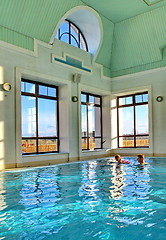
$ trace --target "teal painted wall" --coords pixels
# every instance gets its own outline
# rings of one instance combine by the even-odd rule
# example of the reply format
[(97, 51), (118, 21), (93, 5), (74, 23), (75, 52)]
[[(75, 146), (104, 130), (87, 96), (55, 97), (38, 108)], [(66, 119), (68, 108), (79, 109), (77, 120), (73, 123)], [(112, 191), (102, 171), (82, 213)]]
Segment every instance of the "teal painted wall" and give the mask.
[(155, 68), (161, 67), (166, 65), (166, 61), (164, 51), (166, 44), (166, 6), (159, 8), (145, 14), (142, 14), (136, 17), (123, 21), (119, 23), (115, 24), (114, 33), (113, 47), (112, 51), (111, 70), (111, 75), (114, 77)]
[(13, 0), (15, 1), (7, 0), (1, 0), (0, 9), (0, 25), (7, 28), (12, 30), (23, 34), (32, 38), (40, 39), (40, 40), (45, 42), (49, 42), (51, 36), (57, 23), (62, 16), (70, 9), (78, 5), (85, 5), (79, 0), (72, 0), (68, 1), (62, 0), (27, 0), (29, 1), (21, 0)]
[(0, 27), (0, 40), (14, 45), (19, 47), (27, 49), (33, 51), (34, 47), (34, 39), (25, 35), (22, 34), (6, 28), (1, 26)]

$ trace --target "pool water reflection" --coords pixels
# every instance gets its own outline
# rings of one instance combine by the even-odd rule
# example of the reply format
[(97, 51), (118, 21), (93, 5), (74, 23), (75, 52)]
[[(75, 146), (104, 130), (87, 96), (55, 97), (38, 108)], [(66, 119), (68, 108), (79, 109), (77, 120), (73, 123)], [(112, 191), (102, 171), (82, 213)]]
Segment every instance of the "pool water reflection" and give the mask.
[(134, 158), (127, 158), (132, 164), (125, 164), (117, 165), (112, 157), (103, 159), (87, 161), (76, 163), (23, 170), (0, 172), (0, 239), (27, 239), (31, 240), (35, 239), (80, 240), (102, 239), (107, 240), (128, 239), (132, 240), (137, 239), (165, 239), (166, 231), (166, 159), (161, 159), (150, 158), (145, 160), (150, 164), (140, 167)]

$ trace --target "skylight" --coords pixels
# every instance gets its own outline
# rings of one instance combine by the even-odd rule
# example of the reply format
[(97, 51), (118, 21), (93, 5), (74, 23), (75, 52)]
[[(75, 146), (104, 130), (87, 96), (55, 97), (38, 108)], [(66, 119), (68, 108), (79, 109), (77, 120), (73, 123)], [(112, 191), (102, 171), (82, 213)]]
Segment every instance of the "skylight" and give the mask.
[(152, 5), (160, 2), (164, 0), (142, 0), (149, 6), (151, 6)]

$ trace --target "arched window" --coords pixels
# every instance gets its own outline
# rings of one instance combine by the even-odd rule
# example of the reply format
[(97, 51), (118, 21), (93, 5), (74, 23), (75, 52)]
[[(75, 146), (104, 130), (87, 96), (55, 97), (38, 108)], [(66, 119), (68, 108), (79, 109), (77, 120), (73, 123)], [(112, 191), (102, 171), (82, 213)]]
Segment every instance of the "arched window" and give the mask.
[(61, 25), (56, 35), (56, 38), (67, 43), (72, 45), (83, 50), (88, 52), (88, 46), (84, 36), (80, 30), (75, 24), (70, 21), (66, 19)]

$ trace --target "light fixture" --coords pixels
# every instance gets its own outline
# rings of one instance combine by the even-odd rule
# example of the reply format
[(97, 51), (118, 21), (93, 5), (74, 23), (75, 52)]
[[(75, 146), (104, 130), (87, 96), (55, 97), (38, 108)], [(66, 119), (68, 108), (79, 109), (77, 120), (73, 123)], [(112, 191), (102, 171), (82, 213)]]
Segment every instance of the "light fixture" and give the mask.
[(157, 96), (156, 99), (157, 102), (162, 102), (163, 101), (163, 97), (161, 96)]
[(2, 85), (3, 90), (8, 91), (12, 90), (11, 89), (11, 84), (7, 82)]
[(78, 102), (78, 97), (76, 96), (72, 96), (72, 101), (74, 102)]
[(151, 6), (152, 5), (160, 2), (164, 0), (142, 0), (149, 6)]
[(77, 73), (76, 72), (73, 76), (73, 82), (78, 83), (80, 82), (81, 78), (81, 74)]

